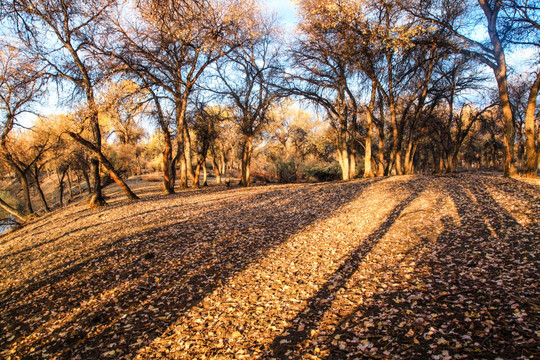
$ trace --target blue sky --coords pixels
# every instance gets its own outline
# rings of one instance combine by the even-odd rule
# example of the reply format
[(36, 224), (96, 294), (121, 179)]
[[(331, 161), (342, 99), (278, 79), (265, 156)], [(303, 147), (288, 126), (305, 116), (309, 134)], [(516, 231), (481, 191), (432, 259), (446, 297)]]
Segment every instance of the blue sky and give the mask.
[(277, 13), (278, 16), (283, 23), (288, 26), (292, 26), (296, 21), (296, 10), (294, 5), (291, 0), (266, 0), (265, 2), (269, 8), (271, 10)]

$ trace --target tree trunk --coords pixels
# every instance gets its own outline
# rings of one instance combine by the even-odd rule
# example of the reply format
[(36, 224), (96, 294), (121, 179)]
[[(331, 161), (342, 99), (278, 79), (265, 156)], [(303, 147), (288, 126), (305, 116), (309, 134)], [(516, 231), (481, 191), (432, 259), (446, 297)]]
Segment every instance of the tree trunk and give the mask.
[(438, 168), (438, 172), (439, 174), (443, 174), (445, 171), (445, 160), (444, 162), (445, 155), (443, 149), (440, 149), (439, 154), (438, 161), (439, 165)]
[(78, 172), (75, 172), (77, 185), (79, 193), (78, 193), (79, 195), (82, 194), (82, 190), (80, 177)]
[(366, 117), (367, 125), (366, 144), (366, 148), (364, 158), (364, 178), (374, 177), (373, 171), (371, 168), (372, 145), (373, 135), (373, 112), (375, 109), (375, 102), (377, 94), (377, 83), (374, 79), (371, 82), (371, 97), (367, 108)]
[(163, 131), (165, 142), (165, 148), (162, 155), (163, 167), (164, 174), (163, 185), (163, 192), (167, 194), (174, 194), (174, 181), (172, 177), (172, 171), (173, 171), (172, 167), (173, 163), (172, 158), (172, 141), (170, 133), (167, 131)]
[(39, 181), (39, 170), (37, 166), (34, 166), (33, 173), (33, 175), (36, 187), (37, 190), (44, 209), (46, 212), (50, 212), (50, 209), (47, 202)]
[(183, 155), (183, 150), (179, 157), (180, 163), (180, 177), (179, 186), (182, 190), (188, 188), (188, 182), (186, 164), (186, 160), (184, 156)]
[(226, 176), (227, 170), (227, 161), (226, 161), (224, 152), (221, 152), (220, 155), (220, 171), (223, 176)]
[(21, 183), (23, 194), (26, 209), (28, 214), (33, 214), (34, 212), (31, 200), (30, 189), (30, 188), (27, 176), (27, 172), (17, 171), (18, 176)]
[(400, 149), (400, 140), (401, 136), (397, 122), (397, 119), (395, 105), (393, 102), (389, 104), (389, 106), (392, 128), (393, 139), (391, 152), (390, 155), (390, 169), (394, 169), (397, 175), (403, 175), (402, 169)]
[(222, 182), (221, 177), (221, 173), (218, 164), (217, 165), (215, 154), (213, 154), (212, 159), (212, 163), (213, 169), (215, 173), (216, 178), (216, 182), (217, 184), (221, 184)]
[(245, 187), (249, 187), (251, 183), (250, 168), (253, 149), (253, 136), (249, 135), (250, 136), (245, 136), (244, 145), (243, 143), (242, 151), (241, 174), (241, 185)]
[[(132, 191), (129, 187), (118, 174), (111, 162), (106, 157), (101, 150), (101, 141), (96, 141), (97, 144), (93, 144), (78, 134), (70, 132), (68, 134), (76, 141), (93, 152), (97, 166), (95, 163), (92, 171), (95, 179), (99, 179), (99, 162), (103, 165), (111, 177), (124, 192), (129, 200), (138, 200), (139, 198)], [(94, 185), (94, 193), (90, 201), (90, 206), (94, 208), (105, 205), (105, 203), (101, 193), (101, 183), (97, 187), (95, 182)], [(99, 133), (99, 129), (94, 132)]]
[(356, 175), (356, 150), (353, 148), (352, 148), (349, 155), (349, 179), (354, 179), (354, 178)]
[(405, 174), (410, 175), (414, 174), (413, 173), (414, 167), (414, 157), (416, 152), (417, 146), (417, 142), (415, 142), (411, 139), (409, 139), (407, 146), (407, 147), (404, 160), (404, 169)]
[(86, 169), (82, 168), (81, 171), (83, 175), (85, 182), (86, 183), (88, 192), (91, 193), (91, 187), (90, 178), (88, 173)]
[(207, 171), (206, 158), (203, 162), (202, 166), (203, 170), (203, 186), (208, 186), (207, 179)]
[(526, 154), (526, 162), (525, 175), (528, 177), (532, 177), (536, 176), (538, 165), (538, 155), (535, 143), (536, 141), (535, 116), (536, 106), (536, 102), (540, 87), (540, 72), (538, 72), (535, 80), (529, 94), (525, 119)]
[(92, 158), (90, 162), (90, 167), (91, 175), (92, 179), (91, 198), (89, 203), (91, 208), (94, 209), (106, 205), (106, 201), (103, 197), (102, 190), (101, 179), (99, 171), (100, 164), (98, 158)]
[(139, 198), (130, 188), (125, 182), (118, 174), (111, 163), (103, 156), (101, 159), (101, 161), (108, 173), (111, 178), (124, 192), (128, 198), (130, 200), (135, 201), (133, 200), (138, 200)]
[(69, 201), (72, 201), (74, 196), (73, 193), (73, 189), (70, 173), (69, 169), (67, 172), (67, 178), (69, 189), (70, 198)]
[(3, 200), (0, 197), (0, 207), (4, 209), (5, 211), (21, 220), (21, 222), (25, 222), (27, 218), (26, 217), (23, 213), (12, 207)]
[(364, 171), (363, 178), (369, 178), (374, 176), (372, 169), (372, 141), (373, 131), (372, 127), (373, 127), (371, 114), (368, 114), (367, 119), (368, 117), (367, 124), (367, 132), (365, 140), (365, 148), (364, 167)]
[[(180, 99), (179, 95), (176, 98), (176, 111), (177, 133), (178, 134), (177, 138), (182, 140), (178, 142), (179, 150), (182, 149), (183, 161), (183, 169), (181, 177), (181, 188), (187, 187), (187, 183), (188, 179), (192, 181), (192, 186), (199, 183), (195, 179), (192, 163), (191, 146), (191, 141), (186, 117), (186, 113), (188, 101), (188, 91), (186, 90)], [(186, 179), (183, 178), (185, 173)]]
[(340, 127), (338, 131), (338, 137), (337, 141), (339, 161), (342, 172), (342, 180), (350, 180), (349, 152), (348, 145), (346, 139), (347, 133), (347, 129), (345, 121), (340, 120)]
[(200, 172), (202, 164), (202, 161), (200, 160), (196, 163), (194, 174), (192, 181), (192, 187), (195, 188), (199, 188), (200, 186)]
[(64, 180), (66, 173), (67, 172), (69, 168), (67, 166), (66, 168), (59, 171), (61, 171), (60, 175), (57, 171), (57, 177), (59, 185), (59, 206), (62, 207), (64, 206), (63, 202), (64, 184)]
[(504, 172), (504, 176), (512, 176), (516, 174), (514, 153), (514, 121), (509, 96), (507, 82), (507, 68), (504, 51), (496, 27), (498, 14), (501, 6), (500, 2), (495, 2), (492, 10), (490, 3), (486, 0), (477, 0), (482, 9), (486, 17), (488, 24), (488, 33), (493, 49), (493, 54), (496, 62), (496, 66), (492, 66), (498, 86), (499, 97), (505, 123), (504, 128), (503, 140), (505, 152), (503, 164)]
[(385, 169), (384, 148), (384, 143), (385, 139), (384, 132), (384, 128), (382, 125), (378, 127), (378, 129), (379, 147), (377, 156), (378, 160), (378, 166), (376, 175), (377, 177), (381, 177), (385, 175)]

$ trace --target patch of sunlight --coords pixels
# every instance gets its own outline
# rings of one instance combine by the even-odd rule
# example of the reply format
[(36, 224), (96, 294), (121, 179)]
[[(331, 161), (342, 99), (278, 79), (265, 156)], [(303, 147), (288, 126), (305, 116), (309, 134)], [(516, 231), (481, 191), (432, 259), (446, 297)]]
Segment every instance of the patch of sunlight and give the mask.
[[(298, 323), (298, 315), (309, 310), (310, 299), (318, 296), (322, 289), (332, 294), (331, 307), (321, 319), (321, 324), (330, 321), (332, 317), (378, 291), (382, 274), (390, 269), (403, 272), (403, 276), (411, 275), (411, 263), (402, 269), (407, 252), (424, 241), (433, 242), (443, 230), (439, 217), (433, 215), (435, 207), (445, 208), (457, 218), (452, 204), (447, 198), (441, 200), (441, 189), (417, 189), (416, 194), (407, 185), (409, 177), (394, 177), (369, 185), (357, 198), (340, 208), (328, 218), (312, 224), (271, 250), (258, 262), (252, 263), (222, 286), (218, 287), (199, 304), (191, 309), (165, 332), (169, 335), (156, 338), (149, 346), (140, 350), (138, 358), (167, 349), (169, 355), (180, 354), (200, 358), (218, 355), (229, 356), (227, 347), (234, 343), (242, 348), (246, 355), (255, 358), (267, 355), (272, 342), (277, 336), (303, 325)], [(350, 277), (345, 279), (341, 273)]]

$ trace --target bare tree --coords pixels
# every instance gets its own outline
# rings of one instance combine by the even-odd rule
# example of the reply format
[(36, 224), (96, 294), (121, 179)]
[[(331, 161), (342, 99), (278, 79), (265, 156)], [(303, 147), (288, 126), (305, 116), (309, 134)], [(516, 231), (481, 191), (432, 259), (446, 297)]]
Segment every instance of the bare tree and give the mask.
[(250, 168), (253, 151), (254, 140), (261, 132), (270, 120), (270, 108), (281, 96), (280, 88), (276, 86), (276, 81), (281, 78), (282, 71), (281, 52), (276, 40), (276, 29), (272, 19), (261, 19), (256, 31), (257, 35), (251, 42), (240, 47), (226, 56), (217, 65), (216, 69), (217, 75), (222, 85), (220, 89), (215, 92), (226, 97), (231, 104), (230, 108), (235, 112), (233, 116), (241, 135), (241, 186), (249, 186), (251, 182)]
[(106, 67), (96, 59), (94, 45), (98, 43), (102, 23), (106, 12), (116, 0), (100, 0), (82, 1), (60, 0), (47, 1), (43, 0), (3, 0), (1, 11), (15, 27), (15, 31), (21, 40), (25, 43), (27, 50), (41, 60), (47, 67), (47, 74), (58, 81), (67, 81), (74, 91), (83, 93), (86, 108), (85, 117), (92, 134), (90, 139), (83, 137), (81, 131), (68, 131), (69, 136), (92, 152), (93, 193), (90, 203), (91, 208), (105, 205), (99, 172), (100, 163), (105, 167), (111, 177), (124, 191), (129, 199), (134, 200), (138, 198), (116, 171), (113, 165), (102, 151), (102, 136), (99, 121), (99, 109), (96, 103), (95, 90), (97, 85), (104, 77), (103, 71)]
[[(535, 49), (536, 59), (540, 58), (540, 5), (537, 1), (521, 0), (505, 0), (502, 17), (505, 32), (510, 34), (507, 40), (520, 49), (525, 48), (531, 48)], [(527, 83), (528, 91), (528, 95), (525, 95), (526, 103), (524, 116), (525, 130), (525, 149), (526, 159), (525, 172), (526, 176), (536, 176), (539, 158), (538, 153), (540, 149), (540, 139), (537, 138), (536, 120), (537, 100), (540, 89), (540, 61), (537, 59), (533, 65), (536, 69), (526, 78), (530, 79)]]
[[(440, 44), (453, 50), (467, 55), (490, 67), (494, 73), (498, 91), (500, 103), (505, 122), (503, 137), (505, 150), (504, 161), (504, 176), (510, 176), (516, 173), (514, 149), (514, 137), (515, 133), (513, 113), (508, 90), (508, 67), (505, 54), (511, 34), (505, 26), (503, 12), (510, 7), (508, 2), (501, 0), (490, 1), (486, 0), (470, 0), (466, 1), (446, 0), (428, 2), (416, 1), (408, 1), (406, 5), (411, 13), (429, 22), (434, 26), (444, 30), (447, 36)], [(488, 37), (486, 42), (477, 40), (471, 36), (475, 29), (478, 30), (479, 23), (485, 28)], [(519, 2), (513, 1), (516, 5)]]
[(119, 16), (115, 21), (118, 40), (112, 49), (105, 50), (122, 62), (127, 70), (143, 78), (146, 83), (161, 90), (154, 93), (165, 92), (174, 106), (179, 156), (175, 157), (181, 161), (180, 187), (187, 187), (188, 176), (196, 184), (192, 165), (191, 140), (186, 115), (190, 98), (195, 90), (196, 85), (209, 66), (242, 44), (250, 35), (255, 8), (252, 2), (236, 0), (222, 1), (206, 0), (202, 1), (188, 0), (138, 2), (137, 7), (139, 17), (136, 21), (126, 25)]
[[(0, 120), (0, 155), (15, 172), (22, 186), (24, 202), (28, 214), (34, 213), (30, 196), (29, 173), (31, 169), (43, 154), (47, 147), (46, 143), (40, 145), (38, 151), (32, 154), (31, 159), (20, 157), (21, 152), (17, 152), (13, 142), (12, 131), (18, 125), (17, 120), (24, 112), (31, 110), (31, 106), (40, 96), (43, 83), (42, 74), (35, 60), (25, 55), (19, 48), (2, 42), (0, 53), (0, 110), (2, 118)], [(20, 213), (3, 201), (2, 206), (5, 210), (23, 220)]]

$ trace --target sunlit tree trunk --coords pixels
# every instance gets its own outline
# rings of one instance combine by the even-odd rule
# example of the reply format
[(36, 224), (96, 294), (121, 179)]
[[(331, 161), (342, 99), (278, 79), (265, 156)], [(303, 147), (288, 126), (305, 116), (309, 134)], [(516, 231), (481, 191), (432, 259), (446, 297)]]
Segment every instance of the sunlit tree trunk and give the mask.
[(379, 148), (377, 153), (378, 161), (378, 166), (376, 175), (377, 177), (381, 177), (385, 175), (385, 166), (384, 147), (385, 139), (384, 128), (384, 124), (380, 124), (378, 127)]
[(212, 165), (215, 175), (217, 184), (221, 184), (222, 183), (221, 176), (221, 172), (217, 163), (215, 154), (213, 154), (212, 159)]
[(375, 176), (372, 170), (372, 146), (373, 126), (372, 122), (371, 115), (368, 115), (367, 128), (367, 132), (365, 142), (365, 147), (364, 168), (364, 172), (363, 177), (367, 178)]
[(350, 157), (349, 150), (347, 142), (347, 121), (344, 114), (342, 114), (339, 120), (339, 124), (337, 140), (339, 160), (340, 165), (342, 173), (342, 180), (350, 180)]
[(414, 158), (418, 144), (418, 143), (410, 139), (408, 142), (407, 147), (405, 154), (404, 161), (404, 170), (405, 174), (409, 175), (413, 174), (414, 168)]
[(208, 174), (207, 171), (206, 158), (203, 162), (202, 166), (203, 172), (203, 181), (202, 185), (204, 186), (208, 186), (207, 179)]
[(356, 175), (356, 163), (357, 153), (355, 148), (351, 148), (349, 156), (349, 179), (354, 179)]
[(374, 175), (371, 164), (372, 164), (372, 148), (373, 126), (373, 113), (375, 108), (376, 94), (376, 81), (372, 80), (372, 85), (371, 96), (369, 104), (367, 108), (366, 116), (367, 124), (367, 132), (365, 142), (364, 174), (365, 178), (373, 177)]
[(493, 49), (493, 53), (496, 64), (492, 68), (494, 72), (498, 88), (499, 97), (505, 123), (504, 124), (503, 142), (505, 147), (503, 166), (505, 176), (511, 176), (516, 174), (514, 162), (514, 137), (515, 133), (514, 122), (508, 91), (507, 78), (507, 66), (504, 52), (497, 30), (497, 18), (500, 10), (501, 2), (497, 0), (492, 9), (490, 3), (486, 0), (477, 0), (486, 17), (488, 24), (488, 33)]
[(25, 222), (27, 218), (26, 217), (23, 213), (12, 207), (10, 205), (0, 198), (0, 207), (10, 214), (16, 217), (23, 222)]
[[(99, 164), (101, 163), (111, 178), (124, 192), (129, 200), (139, 200), (138, 196), (134, 193), (127, 184), (120, 176), (112, 164), (103, 153), (101, 150), (101, 140), (96, 142), (98, 144), (93, 144), (82, 138), (79, 134), (69, 133), (71, 137), (82, 145), (86, 147), (94, 153), (96, 157), (97, 164), (96, 166), (97, 170), (93, 170), (95, 179), (99, 179)], [(102, 196), (100, 181), (97, 181), (94, 186), (95, 193), (91, 200), (91, 207), (95, 207), (103, 205), (105, 202)], [(97, 128), (97, 133), (101, 139), (101, 136), (99, 130), (99, 124), (96, 123)], [(103, 202), (96, 202), (100, 196), (102, 201)]]
[(202, 165), (203, 161), (201, 160), (199, 160), (196, 165), (192, 182), (192, 187), (196, 188), (200, 187), (200, 172)]
[(241, 185), (245, 187), (250, 186), (251, 182), (250, 170), (251, 160), (253, 149), (253, 136), (249, 135), (250, 136), (245, 136), (244, 141), (242, 148), (241, 174)]
[(536, 142), (535, 115), (537, 98), (540, 86), (540, 72), (538, 72), (535, 80), (529, 94), (525, 119), (526, 155), (526, 168), (525, 172), (526, 176), (531, 177), (536, 176), (538, 165), (538, 155), (535, 142)]
[(180, 171), (179, 186), (182, 190), (188, 188), (188, 184), (186, 160), (184, 156), (183, 155), (183, 150), (179, 157), (180, 165)]
[(91, 196), (89, 203), (91, 208), (95, 209), (95, 208), (106, 205), (106, 203), (103, 197), (102, 190), (100, 173), (99, 168), (99, 160), (93, 156), (90, 161), (91, 182), (92, 186), (90, 190)]

